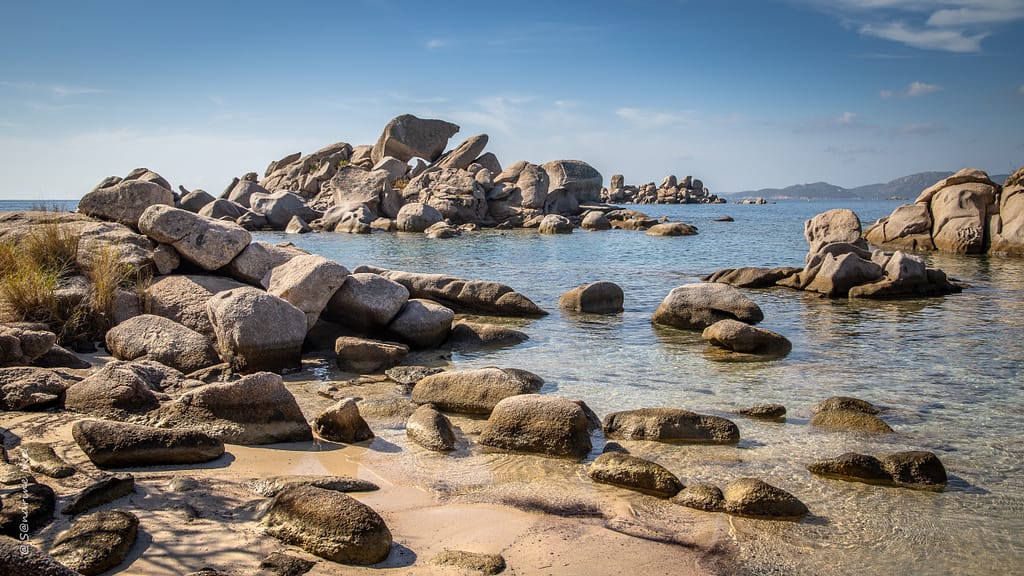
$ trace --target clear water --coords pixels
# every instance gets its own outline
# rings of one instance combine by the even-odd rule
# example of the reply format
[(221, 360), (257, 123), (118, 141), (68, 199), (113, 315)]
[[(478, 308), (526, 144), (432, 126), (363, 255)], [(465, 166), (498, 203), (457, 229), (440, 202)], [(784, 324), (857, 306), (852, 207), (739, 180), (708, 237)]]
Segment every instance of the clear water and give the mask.
[[(687, 482), (712, 482), (721, 485), (736, 477), (757, 476), (793, 492), (808, 505), (814, 515), (799, 523), (735, 520), (732, 535), (753, 572), (797, 574), (900, 573), (935, 574), (1012, 574), (1024, 570), (1024, 343), (1024, 259), (930, 255), (929, 262), (973, 286), (961, 295), (902, 302), (833, 301), (786, 289), (748, 290), (765, 312), (763, 326), (788, 336), (794, 349), (784, 360), (759, 363), (721, 363), (708, 357), (698, 334), (651, 326), (650, 315), (669, 290), (725, 266), (802, 266), (807, 247), (802, 235), (804, 219), (840, 204), (820, 202), (789, 202), (763, 206), (644, 206), (644, 211), (697, 225), (701, 233), (693, 237), (655, 238), (631, 231), (587, 232), (545, 237), (533, 231), (484, 231), (445, 241), (427, 240), (418, 235), (256, 234), (257, 239), (291, 242), (352, 267), (363, 264), (500, 281), (509, 284), (552, 313), (537, 320), (505, 320), (530, 334), (529, 342), (514, 348), (453, 356), (456, 368), (492, 365), (526, 368), (546, 378), (545, 392), (585, 399), (597, 413), (651, 406), (671, 406), (728, 416), (731, 410), (759, 402), (781, 402), (790, 410), (784, 425), (736, 418), (743, 438), (738, 448), (646, 446), (642, 455), (656, 459)], [(806, 463), (848, 451), (875, 453), (914, 449), (934, 450), (944, 462), (952, 480), (941, 494), (820, 479), (806, 472)], [(853, 395), (887, 408), (883, 417), (897, 432), (883, 437), (819, 432), (807, 426), (810, 405), (831, 395)], [(418, 462), (426, 474), (444, 474), (444, 484), (480, 482), (480, 473), (496, 479), (517, 466), (539, 467), (542, 475), (571, 479), (576, 472), (551, 472), (563, 466), (485, 456), (447, 464), (444, 458)], [(617, 282), (626, 292), (625, 312), (612, 316), (571, 316), (557, 310), (557, 296), (572, 287), (599, 280)], [(851, 202), (865, 225), (890, 212), (899, 202)], [(734, 216), (735, 222), (714, 222), (722, 214)]]

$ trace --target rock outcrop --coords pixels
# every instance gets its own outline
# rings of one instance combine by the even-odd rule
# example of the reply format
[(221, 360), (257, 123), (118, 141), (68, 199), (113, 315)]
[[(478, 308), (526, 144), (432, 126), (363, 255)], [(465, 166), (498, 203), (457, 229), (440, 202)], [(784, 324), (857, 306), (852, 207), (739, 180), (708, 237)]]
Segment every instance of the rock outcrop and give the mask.
[(77, 444), (95, 465), (101, 468), (135, 467), (156, 465), (201, 463), (216, 459), (225, 451), (223, 442), (195, 429), (170, 430), (120, 422), (89, 420), (80, 420), (73, 425), (72, 434)]

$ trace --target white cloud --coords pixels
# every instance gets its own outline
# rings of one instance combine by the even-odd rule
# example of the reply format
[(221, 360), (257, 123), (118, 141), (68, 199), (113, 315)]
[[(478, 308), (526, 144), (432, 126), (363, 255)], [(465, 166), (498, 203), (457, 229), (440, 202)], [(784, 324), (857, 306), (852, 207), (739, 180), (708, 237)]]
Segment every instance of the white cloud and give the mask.
[(887, 22), (879, 24), (865, 24), (858, 30), (863, 34), (897, 42), (922, 49), (946, 51), (958, 53), (972, 53), (981, 51), (981, 41), (989, 35), (989, 31), (967, 36), (964, 31), (949, 29), (932, 29), (911, 27), (902, 22)]
[(67, 98), (89, 94), (97, 94), (105, 92), (104, 90), (92, 87), (78, 86), (73, 86), (58, 84), (38, 84), (34, 82), (20, 81), (0, 81), (0, 86), (19, 90), (36, 94), (44, 94), (56, 98)]
[(904, 89), (896, 91), (892, 90), (882, 90), (880, 93), (881, 98), (888, 99), (895, 97), (908, 98), (926, 95), (941, 91), (943, 86), (916, 81), (907, 85)]
[(615, 114), (621, 118), (633, 124), (649, 127), (663, 127), (688, 122), (691, 115), (688, 113), (680, 113), (648, 110), (637, 108), (624, 107), (615, 110)]
[(793, 127), (793, 133), (799, 133), (825, 132), (864, 128), (865, 126), (859, 115), (853, 112), (846, 111), (837, 116), (811, 119)]
[(948, 129), (944, 125), (935, 123), (909, 123), (898, 127), (892, 132), (897, 135), (930, 135), (944, 132)]
[(437, 38), (428, 40), (425, 44), (425, 47), (429, 50), (437, 50), (447, 46), (451, 43), (447, 40)]

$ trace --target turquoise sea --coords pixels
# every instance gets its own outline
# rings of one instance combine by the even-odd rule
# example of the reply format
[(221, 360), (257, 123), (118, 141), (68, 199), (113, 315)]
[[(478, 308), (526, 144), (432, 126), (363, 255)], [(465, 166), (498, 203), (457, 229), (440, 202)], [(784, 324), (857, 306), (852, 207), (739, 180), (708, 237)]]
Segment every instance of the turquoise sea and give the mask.
[[(451, 363), (458, 368), (494, 365), (531, 370), (546, 379), (544, 392), (583, 399), (600, 415), (631, 408), (669, 406), (732, 417), (743, 436), (738, 447), (646, 445), (640, 453), (667, 467), (686, 483), (711, 482), (722, 485), (737, 477), (756, 476), (794, 493), (807, 504), (813, 515), (799, 523), (734, 519), (729, 530), (752, 574), (1016, 574), (1024, 571), (1024, 279), (1024, 258), (924, 254), (927, 262), (972, 286), (961, 294), (939, 298), (892, 302), (829, 300), (787, 289), (745, 290), (765, 311), (764, 327), (783, 334), (793, 342), (792, 354), (780, 361), (726, 364), (710, 358), (698, 334), (651, 326), (650, 315), (669, 290), (721, 268), (744, 266), (802, 266), (806, 252), (803, 221), (834, 206), (854, 209), (866, 227), (901, 202), (788, 202), (766, 205), (689, 205), (637, 207), (653, 216), (666, 216), (698, 226), (698, 236), (660, 239), (630, 231), (584, 232), (558, 236), (539, 235), (534, 231), (481, 231), (450, 240), (428, 240), (412, 234), (359, 235), (258, 233), (254, 239), (293, 243), (353, 268), (361, 264), (500, 281), (524, 293), (552, 314), (536, 320), (503, 320), (530, 334), (530, 341), (514, 348), (454, 355)], [(806, 463), (850, 451), (876, 454), (909, 449), (933, 450), (945, 464), (951, 480), (945, 492), (933, 493), (823, 479), (806, 472)], [(408, 476), (449, 490), (502, 481), (515, 475), (514, 467), (538, 466), (531, 460), (471, 456), (419, 460)], [(832, 395), (857, 396), (886, 408), (882, 416), (897, 432), (882, 436), (821, 432), (808, 427), (811, 405)], [(617, 282), (626, 292), (625, 312), (612, 316), (574, 316), (557, 310), (557, 297), (571, 287), (599, 280)], [(765, 423), (730, 415), (731, 410), (761, 402), (780, 402), (789, 408), (785, 423)], [(539, 483), (558, 482), (580, 490), (596, 490), (573, 469), (562, 473), (545, 467)], [(625, 496), (636, 514), (644, 515), (644, 496)], [(731, 215), (735, 222), (715, 222), (721, 215)], [(601, 495), (625, 492), (599, 488)], [(2, 201), (0, 210), (17, 209)]]

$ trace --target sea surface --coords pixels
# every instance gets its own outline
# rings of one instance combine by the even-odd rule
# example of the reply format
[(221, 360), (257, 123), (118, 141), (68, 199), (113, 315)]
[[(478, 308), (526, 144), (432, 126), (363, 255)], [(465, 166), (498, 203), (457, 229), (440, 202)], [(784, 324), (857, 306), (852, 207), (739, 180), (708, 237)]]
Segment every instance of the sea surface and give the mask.
[[(736, 447), (637, 444), (637, 453), (665, 465), (685, 483), (710, 482), (723, 486), (732, 479), (754, 475), (791, 492), (807, 504), (813, 514), (799, 523), (730, 519), (730, 534), (751, 574), (841, 575), (846, 574), (1024, 574), (1024, 258), (925, 254), (929, 264), (970, 285), (961, 295), (893, 302), (830, 300), (784, 288), (744, 290), (765, 311), (762, 326), (790, 338), (794, 349), (784, 360), (733, 364), (716, 360), (697, 333), (652, 326), (650, 315), (672, 287), (693, 282), (718, 269), (745, 266), (803, 266), (807, 249), (803, 221), (832, 207), (852, 208), (866, 226), (901, 203), (893, 201), (787, 202), (765, 205), (688, 205), (636, 207), (652, 215), (697, 225), (698, 236), (659, 239), (635, 231), (575, 232), (570, 235), (540, 235), (533, 231), (480, 231), (449, 240), (429, 240), (414, 234), (254, 234), (254, 239), (292, 243), (353, 268), (362, 264), (504, 282), (526, 295), (552, 314), (533, 320), (498, 319), (528, 333), (531, 340), (513, 348), (452, 355), (456, 369), (493, 365), (527, 369), (545, 378), (544, 392), (583, 399), (600, 415), (632, 408), (669, 406), (730, 417), (739, 425), (742, 441)], [(462, 453), (454, 457), (422, 457), (407, 469), (409, 478), (452, 492), (525, 478), (540, 490), (568, 487), (609, 498), (627, 498), (632, 513), (671, 528), (671, 512), (647, 510), (647, 496), (619, 496), (627, 491), (592, 485), (573, 467), (536, 459)], [(950, 475), (949, 486), (940, 493), (829, 480), (810, 475), (807, 463), (851, 451), (872, 454), (916, 449), (936, 452)], [(816, 431), (808, 425), (812, 404), (832, 395), (858, 396), (886, 409), (881, 416), (896, 432), (879, 436)], [(614, 281), (625, 291), (625, 312), (612, 316), (570, 315), (557, 309), (558, 296), (573, 287), (596, 281)], [(789, 409), (785, 423), (758, 422), (731, 414), (734, 409), (765, 402), (783, 403)], [(5, 201), (0, 210), (32, 208)], [(734, 222), (715, 222), (722, 215), (732, 215)], [(593, 458), (603, 446), (596, 436)]]
[[(669, 406), (732, 417), (739, 425), (743, 441), (736, 447), (648, 446), (641, 451), (676, 473), (685, 483), (712, 482), (721, 486), (735, 478), (754, 475), (794, 493), (807, 504), (813, 515), (799, 523), (736, 519), (732, 534), (751, 572), (762, 574), (1019, 574), (1024, 565), (1024, 259), (981, 256), (924, 255), (928, 263), (971, 285), (964, 293), (945, 297), (894, 302), (831, 300), (784, 288), (745, 290), (764, 310), (763, 327), (782, 333), (794, 343), (790, 356), (774, 362), (728, 363), (714, 360), (697, 333), (652, 326), (650, 315), (670, 290), (721, 268), (745, 266), (802, 266), (807, 250), (803, 221), (832, 207), (851, 207), (866, 226), (891, 212), (900, 202), (792, 202), (763, 205), (704, 205), (640, 206), (640, 210), (698, 226), (698, 236), (659, 239), (635, 231), (575, 232), (570, 235), (540, 235), (533, 231), (483, 231), (448, 240), (429, 240), (414, 234), (255, 234), (257, 240), (289, 241), (353, 268), (362, 264), (504, 282), (525, 294), (552, 314), (536, 320), (505, 321), (528, 333), (531, 340), (514, 348), (453, 355), (456, 369), (492, 365), (529, 369), (545, 378), (544, 392), (585, 400), (599, 415), (632, 408)], [(935, 451), (950, 473), (950, 486), (938, 493), (815, 478), (804, 468), (809, 462), (851, 451), (874, 454), (915, 449)], [(834, 394), (860, 397), (885, 408), (882, 416), (896, 431), (882, 436), (821, 432), (808, 427), (811, 405)], [(421, 461), (408, 474), (439, 477), (444, 488), (504, 481), (537, 464), (464, 456), (456, 465), (442, 459)], [(625, 312), (610, 316), (576, 316), (559, 311), (557, 297), (572, 287), (596, 281), (614, 281), (625, 290)], [(789, 408), (785, 424), (757, 422), (730, 414), (735, 409), (762, 402), (780, 402)], [(585, 484), (573, 475), (542, 467), (531, 481)], [(722, 215), (732, 215), (734, 222), (715, 222)]]

